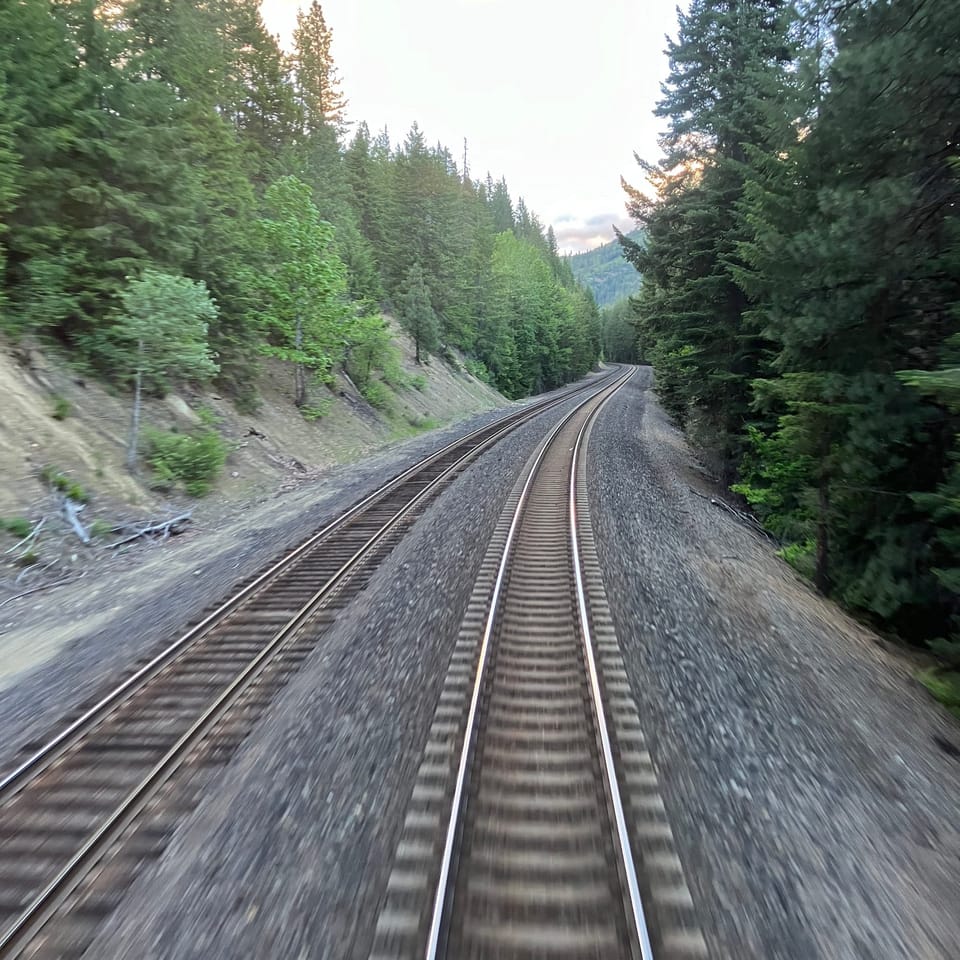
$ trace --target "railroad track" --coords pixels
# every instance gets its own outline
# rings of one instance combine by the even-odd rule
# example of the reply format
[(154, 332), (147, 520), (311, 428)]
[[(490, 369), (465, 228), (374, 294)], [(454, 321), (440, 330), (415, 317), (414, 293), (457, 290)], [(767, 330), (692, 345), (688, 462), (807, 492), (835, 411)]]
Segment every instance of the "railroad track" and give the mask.
[(0, 957), (67, 958), (80, 955), (145, 858), (158, 856), (176, 820), (197, 801), (203, 771), (226, 761), (258, 716), (315, 645), (341, 609), (366, 585), (373, 573), (436, 494), (485, 449), (522, 424), (583, 390), (591, 394), (611, 378), (607, 377), (519, 411), (454, 442), (409, 469), (312, 536), (242, 588), (199, 623), (32, 752), (0, 781)]
[[(513, 492), (491, 542), (459, 636), (411, 800), (375, 934), (371, 959), (537, 960), (575, 958), (652, 960), (692, 960), (706, 955), (638, 719), (606, 603), (589, 523), (583, 450), (592, 423), (605, 402), (629, 379), (629, 374), (570, 412), (545, 439)], [(650, 924), (644, 903), (650, 902), (654, 923)]]

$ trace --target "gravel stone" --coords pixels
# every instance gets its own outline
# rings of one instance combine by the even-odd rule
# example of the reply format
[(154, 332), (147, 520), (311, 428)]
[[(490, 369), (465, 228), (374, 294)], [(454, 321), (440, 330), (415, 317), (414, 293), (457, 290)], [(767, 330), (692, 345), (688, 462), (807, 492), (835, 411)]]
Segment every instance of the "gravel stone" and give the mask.
[[(650, 372), (643, 369), (606, 407), (591, 436), (589, 482), (594, 524), (608, 598), (681, 857), (712, 957), (739, 960), (953, 960), (960, 955), (960, 762), (936, 744), (960, 744), (957, 726), (910, 677), (907, 665), (868, 632), (812, 592), (772, 551), (770, 544), (698, 495), (712, 495), (684, 442), (649, 393)], [(281, 959), (366, 958), (412, 785), (472, 581), (506, 495), (537, 441), (560, 415), (556, 410), (514, 433), (462, 474), (427, 511), (324, 639), (225, 768), (211, 772), (202, 802), (181, 823), (164, 855), (143, 870), (84, 956), (98, 960), (265, 957)], [(62, 693), (103, 656), (122, 664), (137, 647), (115, 630), (68, 649), (46, 669)], [(330, 481), (338, 491), (315, 505), (316, 490), (289, 504), (289, 538), (301, 532), (305, 509), (316, 526), (380, 481), (360, 465)], [(251, 552), (251, 565), (263, 566), (266, 534), (282, 539), (274, 524), (252, 523), (238, 523), (246, 537), (217, 569)], [(152, 598), (142, 624), (169, 606), (169, 583)], [(375, 468), (385, 477), (399, 470), (400, 456)], [(2, 703), (0, 724), (17, 711)]]
[(903, 659), (882, 648), (877, 638), (818, 596), (774, 554), (771, 545), (701, 496), (719, 495), (707, 486), (680, 434), (669, 422), (650, 391), (651, 373), (645, 368), (610, 402), (592, 434), (588, 476), (594, 524), (609, 602), (678, 845), (712, 956), (740, 960), (866, 960), (956, 960), (960, 951), (960, 764), (935, 742), (960, 743), (958, 727), (911, 678)]
[(84, 955), (99, 960), (134, 957), (150, 960), (253, 957), (288, 958), (366, 958), (372, 945), (375, 923), (419, 763), (463, 614), (488, 540), (520, 469), (550, 425), (577, 401), (571, 401), (511, 434), (466, 470), (425, 513), (327, 635), (258, 725), (224, 773), (210, 780), (200, 806), (184, 820), (161, 859), (144, 869)]

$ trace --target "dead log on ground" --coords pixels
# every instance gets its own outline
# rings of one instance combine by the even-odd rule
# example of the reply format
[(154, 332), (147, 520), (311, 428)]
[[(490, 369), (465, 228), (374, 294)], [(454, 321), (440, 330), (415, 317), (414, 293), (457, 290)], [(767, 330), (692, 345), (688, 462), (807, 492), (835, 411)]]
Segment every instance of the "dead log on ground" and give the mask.
[(191, 521), (191, 512), (184, 514), (159, 523), (152, 524), (136, 530), (132, 534), (109, 545), (113, 549), (141, 538), (160, 535), (162, 540), (166, 540), (172, 535), (182, 534), (183, 529), (178, 529), (178, 525), (187, 523)]
[(91, 539), (88, 532), (79, 521), (78, 514), (84, 509), (84, 505), (75, 501), (68, 497), (64, 497), (62, 501), (61, 508), (64, 517), (73, 530), (84, 545), (90, 545)]
[(766, 530), (758, 519), (751, 514), (746, 512), (740, 511), (724, 501), (718, 498), (706, 496), (693, 489), (692, 487), (688, 487), (693, 494), (726, 511), (738, 520), (763, 536), (772, 543), (776, 544), (777, 540)]

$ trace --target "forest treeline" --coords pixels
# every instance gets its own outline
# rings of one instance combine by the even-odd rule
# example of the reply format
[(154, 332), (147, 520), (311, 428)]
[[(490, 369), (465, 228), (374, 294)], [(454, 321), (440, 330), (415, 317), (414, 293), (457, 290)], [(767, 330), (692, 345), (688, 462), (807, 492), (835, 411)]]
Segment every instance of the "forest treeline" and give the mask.
[[(640, 279), (628, 261), (623, 258), (621, 244), (614, 238), (598, 247), (570, 256), (569, 261), (576, 279), (590, 289), (600, 310), (625, 300), (629, 296), (636, 293), (640, 285)], [(626, 239), (640, 242), (641, 231), (630, 231)]]
[(960, 644), (947, 641), (960, 610), (960, 230), (960, 20), (956, 4), (932, 0), (693, 0), (669, 49), (670, 71), (657, 113), (666, 120), (665, 157), (642, 170), (656, 188), (655, 200), (626, 184), (631, 211), (646, 234), (643, 247), (624, 239), (625, 252), (644, 277), (635, 305), (640, 350), (655, 363), (660, 395), (673, 414), (712, 451), (719, 472), (743, 494), (784, 545), (784, 554), (827, 592), (904, 637), (929, 640), (960, 665)]
[[(298, 405), (341, 364), (357, 379), (373, 376), (390, 339), (379, 311), (391, 307), (415, 338), (421, 359), (456, 347), (470, 358), (471, 369), (513, 397), (560, 385), (585, 373), (599, 356), (599, 318), (591, 296), (576, 284), (552, 234), (502, 180), (474, 179), (444, 146), (430, 144), (416, 124), (399, 143), (349, 123), (331, 48), (332, 34), (317, 3), (300, 13), (291, 52), (285, 53), (263, 25), (257, 0), (22, 0), (0, 6), (0, 316), (4, 330), (56, 340), (103, 375), (131, 385), (145, 376), (155, 386), (178, 373), (178, 358), (190, 357), (193, 374), (217, 375), (221, 387), (252, 401), (258, 357), (268, 354), (290, 361)], [(176, 323), (150, 324), (150, 310), (171, 313), (170, 290), (184, 320), (186, 350), (168, 350)]]

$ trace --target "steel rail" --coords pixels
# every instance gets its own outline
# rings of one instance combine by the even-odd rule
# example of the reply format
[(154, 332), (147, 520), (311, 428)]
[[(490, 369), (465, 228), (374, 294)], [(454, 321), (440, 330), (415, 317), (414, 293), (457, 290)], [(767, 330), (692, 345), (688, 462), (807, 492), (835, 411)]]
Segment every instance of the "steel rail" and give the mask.
[[(451, 443), (406, 470), (305, 541), (96, 704), (0, 782), (0, 800), (7, 801), (28, 783), (28, 774), (36, 778), (100, 722), (174, 662), (177, 654), (182, 652), (278, 572), (286, 568), (318, 541), (458, 447), (466, 446), (465, 452), (405, 502), (324, 584), (252, 658), (151, 769), (91, 833), (63, 867), (0, 934), (0, 955), (6, 956), (38, 932), (80, 882), (105, 849), (135, 817), (188, 757), (190, 749), (202, 740), (221, 717), (346, 578), (403, 518), (473, 457), (522, 424), (598, 383), (592, 383), (483, 427)], [(575, 410), (609, 387), (602, 386), (577, 406)]]
[(582, 641), (589, 672), (592, 705), (600, 741), (609, 798), (613, 809), (621, 868), (626, 880), (632, 930), (637, 939), (642, 960), (653, 960), (653, 954), (638, 882), (611, 745), (595, 658), (590, 619), (582, 570), (578, 531), (577, 492), (577, 479), (579, 460), (583, 438), (589, 426), (612, 396), (612, 391), (597, 407), (584, 422), (577, 435), (572, 454), (569, 487), (570, 542), (573, 556), (573, 564)]
[[(46, 769), (109, 709), (118, 705), (139, 690), (175, 658), (182, 651), (201, 638), (276, 576), (287, 569), (320, 541), (345, 525), (359, 513), (383, 499), (400, 486), (461, 445), (467, 444), (499, 425), (503, 428), (496, 431), (482, 443), (468, 451), (468, 455), (499, 439), (506, 433), (528, 420), (568, 400), (578, 392), (593, 387), (596, 383), (584, 385), (561, 396), (504, 417), (451, 442), (400, 473), (316, 532), (245, 586), (87, 710), (0, 779), (0, 804), (8, 802), (31, 776), (37, 776)], [(448, 476), (452, 467), (440, 476)]]
[(479, 654), (450, 810), (425, 951), (425, 960), (437, 960), (439, 952), (455, 845), (463, 810), (463, 800), (474, 748), (477, 720), (492, 636), (497, 619), (501, 595), (515, 539), (530, 492), (543, 459), (557, 435), (581, 409), (605, 391), (611, 396), (635, 373), (632, 369), (628, 374), (581, 401), (550, 430), (540, 447), (523, 485), (505, 542), (479, 647)]

